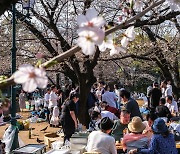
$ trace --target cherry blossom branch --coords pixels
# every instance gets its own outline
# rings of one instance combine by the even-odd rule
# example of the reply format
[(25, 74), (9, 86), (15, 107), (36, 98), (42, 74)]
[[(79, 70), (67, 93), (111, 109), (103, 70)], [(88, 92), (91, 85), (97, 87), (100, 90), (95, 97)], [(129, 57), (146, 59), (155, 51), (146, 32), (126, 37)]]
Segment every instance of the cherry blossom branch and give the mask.
[[(106, 31), (105, 34), (106, 36), (118, 30), (124, 28), (122, 27), (126, 26), (136, 20), (143, 16), (145, 14), (152, 9), (157, 6), (163, 3), (164, 1), (165, 3), (165, 0), (161, 0), (158, 2), (154, 3), (150, 6), (148, 7), (140, 13), (134, 16), (130, 19), (126, 21), (126, 22), (111, 28)], [(78, 46), (75, 46), (73, 47), (69, 50), (57, 56), (42, 64), (41, 66), (46, 69), (47, 68), (52, 66), (63, 61), (67, 58), (72, 56), (77, 52), (81, 50), (82, 49)], [(13, 76), (11, 76), (11, 77), (5, 80), (1, 81), (0, 82), (0, 89), (1, 89), (10, 85), (13, 85), (14, 83)]]

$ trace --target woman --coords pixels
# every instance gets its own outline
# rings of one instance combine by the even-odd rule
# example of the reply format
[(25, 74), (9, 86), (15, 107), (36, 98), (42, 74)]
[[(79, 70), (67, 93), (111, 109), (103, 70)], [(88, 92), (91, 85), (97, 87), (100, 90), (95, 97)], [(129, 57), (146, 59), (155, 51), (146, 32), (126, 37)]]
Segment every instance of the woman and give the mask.
[(169, 133), (168, 129), (163, 119), (157, 118), (154, 122), (153, 127), (152, 125), (152, 129), (154, 133), (154, 134), (151, 140), (150, 145), (148, 149), (142, 148), (135, 149), (130, 151), (129, 154), (139, 153), (142, 154), (178, 154), (178, 152), (176, 148), (175, 142), (173, 134)]
[(26, 108), (25, 99), (26, 101), (26, 96), (23, 90), (21, 90), (21, 93), (19, 95), (19, 103), (21, 111), (23, 112), (23, 108), (24, 110)]
[(117, 152), (115, 144), (115, 139), (111, 136), (109, 135), (112, 129), (113, 125), (114, 124), (112, 120), (111, 121), (108, 117), (104, 117), (101, 121), (99, 126), (100, 128), (100, 130), (99, 131), (95, 131), (91, 132), (88, 138), (88, 141), (86, 149), (87, 149), (87, 152), (100, 152), (102, 154), (117, 154)]
[(147, 148), (149, 143), (149, 141), (148, 137), (144, 134), (142, 134), (143, 131), (146, 127), (142, 122), (141, 118), (137, 116), (135, 118), (134, 116), (132, 120), (128, 125), (128, 131), (129, 129), (130, 133), (124, 135), (122, 142), (123, 150), (126, 151), (126, 150), (129, 151), (132, 149), (139, 148)]
[(79, 98), (79, 95), (77, 94), (71, 94), (70, 99), (71, 100), (66, 102), (62, 105), (61, 109), (62, 108), (61, 114), (60, 118), (64, 134), (64, 143), (65, 143), (67, 139), (69, 141), (72, 135), (75, 131), (76, 128), (77, 130), (77, 124), (76, 111), (76, 107), (75, 103), (78, 102)]

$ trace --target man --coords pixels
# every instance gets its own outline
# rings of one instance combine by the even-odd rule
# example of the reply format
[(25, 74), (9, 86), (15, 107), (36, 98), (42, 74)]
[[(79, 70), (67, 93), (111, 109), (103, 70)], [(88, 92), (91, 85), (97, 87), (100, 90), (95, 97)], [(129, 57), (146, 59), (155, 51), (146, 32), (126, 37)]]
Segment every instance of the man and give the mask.
[(130, 92), (126, 91), (127, 90), (123, 90), (120, 92), (120, 96), (121, 96), (123, 102), (125, 103), (124, 106), (125, 109), (128, 110), (129, 114), (130, 112), (130, 118), (133, 118), (134, 116), (138, 116), (142, 119), (143, 119), (139, 109), (138, 103), (133, 99), (130, 97)]
[(101, 109), (107, 111), (108, 111), (114, 114), (119, 118), (120, 114), (120, 110), (116, 108), (109, 106), (106, 101), (103, 101), (99, 104), (101, 105)]
[(116, 104), (117, 98), (115, 93), (113, 92), (108, 91), (110, 90), (110, 89), (108, 85), (106, 85), (104, 89), (105, 91), (103, 95), (102, 96), (102, 101), (106, 101), (107, 102), (109, 106), (116, 108)]
[(45, 101), (44, 106), (46, 109), (46, 116), (47, 114), (46, 119), (49, 123), (50, 122), (50, 118), (49, 120), (50, 116), (49, 118), (50, 112), (48, 108), (49, 106), (49, 99), (51, 90), (48, 88), (46, 90), (46, 95), (45, 93), (44, 99)]
[(64, 134), (64, 144), (67, 139), (69, 141), (73, 133), (74, 133), (78, 126), (77, 127), (77, 123), (76, 112), (77, 114), (76, 107), (76, 103), (77, 103), (79, 99), (79, 95), (77, 93), (71, 94), (70, 99), (70, 101), (66, 102), (62, 105), (62, 110), (60, 118)]
[(171, 113), (171, 114), (175, 116), (176, 114), (177, 112), (178, 114), (178, 109), (177, 102), (173, 100), (173, 97), (168, 95), (166, 98), (166, 102), (168, 103), (165, 104), (169, 109)]
[(117, 148), (116, 150), (115, 142), (114, 138), (109, 135), (112, 129), (113, 125), (113, 121), (111, 120), (107, 117), (106, 117), (102, 119), (100, 123), (100, 129), (99, 131), (95, 131), (91, 132), (89, 136), (88, 137), (88, 141), (87, 146), (86, 148), (88, 153), (98, 152), (102, 154), (117, 154)]
[(126, 129), (130, 121), (130, 113), (126, 110), (122, 110), (120, 115), (120, 119), (119, 120), (115, 120), (114, 122), (114, 126), (113, 126), (111, 134), (115, 139), (116, 141), (120, 141), (120, 140), (123, 136), (123, 130)]
[(158, 83), (156, 82), (153, 83), (153, 88), (149, 93), (148, 95), (150, 99), (150, 104), (149, 105), (150, 109), (154, 112), (156, 107), (159, 105), (160, 97), (161, 99), (162, 93), (161, 91), (158, 87)]

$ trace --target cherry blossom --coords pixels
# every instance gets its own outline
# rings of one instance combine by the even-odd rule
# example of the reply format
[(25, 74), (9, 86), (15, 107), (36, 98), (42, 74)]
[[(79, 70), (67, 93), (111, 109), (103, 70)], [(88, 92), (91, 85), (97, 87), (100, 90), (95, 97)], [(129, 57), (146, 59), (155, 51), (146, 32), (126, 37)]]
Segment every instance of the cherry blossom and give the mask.
[(111, 56), (118, 54), (121, 52), (124, 53), (126, 53), (126, 49), (123, 47), (116, 45), (118, 44), (113, 44), (113, 46), (111, 46), (110, 55)]
[(105, 23), (105, 19), (104, 21), (103, 17), (99, 17), (98, 14), (98, 12), (93, 8), (91, 8), (87, 10), (86, 15), (79, 15), (77, 18), (77, 22), (80, 28), (81, 27), (88, 27), (97, 28), (101, 28)]
[(92, 30), (94, 29), (88, 28), (80, 28), (78, 31), (78, 35), (80, 36), (77, 41), (77, 44), (82, 48), (82, 52), (86, 55), (93, 55), (95, 51), (95, 45), (98, 45), (102, 43), (104, 38), (104, 32), (100, 29)]
[(127, 28), (124, 35), (123, 40), (122, 38), (121, 43), (122, 47), (127, 48), (129, 41), (133, 41), (135, 39), (135, 35), (134, 26), (130, 26), (132, 27)]
[(42, 88), (46, 88), (48, 81), (48, 77), (47, 79), (46, 73), (43, 68), (41, 68), (33, 67), (33, 66), (29, 64), (25, 64), (21, 66), (20, 66), (16, 72), (15, 72), (13, 76), (14, 76), (14, 82), (18, 84), (22, 84), (22, 87), (24, 91), (29, 92), (33, 92), (37, 87)]
[(98, 46), (100, 51), (103, 52), (108, 48), (110, 49), (113, 45), (113, 35), (107, 35), (109, 36), (105, 37), (104, 41), (102, 42), (103, 43)]
[(77, 19), (77, 22), (79, 26), (79, 28), (77, 32), (79, 36), (78, 41), (77, 39), (77, 44), (82, 48), (82, 52), (86, 55), (93, 55), (95, 51), (95, 45), (99, 45), (103, 42), (105, 34), (104, 30), (101, 29), (105, 22), (103, 18), (98, 16), (98, 12), (93, 8), (91, 8), (87, 10), (86, 15), (79, 15)]

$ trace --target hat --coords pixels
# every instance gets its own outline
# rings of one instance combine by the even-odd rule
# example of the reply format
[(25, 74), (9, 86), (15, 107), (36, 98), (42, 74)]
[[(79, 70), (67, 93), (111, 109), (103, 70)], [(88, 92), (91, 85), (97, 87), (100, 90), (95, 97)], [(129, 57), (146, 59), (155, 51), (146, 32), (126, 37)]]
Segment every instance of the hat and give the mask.
[(105, 118), (101, 119), (100, 125), (99, 125), (101, 130), (107, 130), (112, 129), (112, 128), (114, 124), (114, 122), (108, 117), (103, 117)]
[(152, 130), (156, 133), (163, 133), (167, 131), (168, 131), (167, 125), (166, 125), (164, 120), (160, 118), (157, 118), (154, 122), (152, 126)]
[(137, 116), (136, 116), (132, 118), (132, 120), (128, 125), (128, 129), (132, 132), (136, 133), (140, 133), (143, 132), (143, 131), (146, 127), (142, 122), (141, 118)]

